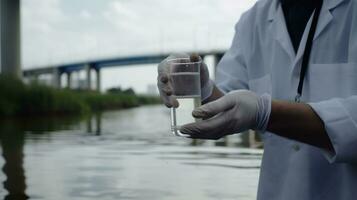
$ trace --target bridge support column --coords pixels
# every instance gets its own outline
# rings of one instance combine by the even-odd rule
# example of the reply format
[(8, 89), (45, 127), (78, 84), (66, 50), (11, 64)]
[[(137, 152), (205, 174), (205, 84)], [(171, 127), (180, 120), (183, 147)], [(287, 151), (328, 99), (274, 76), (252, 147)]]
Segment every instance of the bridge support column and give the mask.
[(34, 83), (32, 82), (37, 83), (38, 83), (39, 75), (37, 74), (32, 75), (28, 76), (28, 79), (27, 79), (29, 83)]
[(53, 87), (56, 88), (61, 88), (61, 75), (60, 71), (56, 68), (54, 68), (52, 74), (52, 79)]
[(0, 50), (1, 54), (0, 59), (0, 65), (2, 74), (4, 74), (21, 78), (21, 63), (20, 58), (21, 60), (20, 51), (20, 0), (0, 0), (0, 34), (1, 40), (0, 45)]
[(220, 62), (223, 56), (223, 54), (215, 54), (214, 56), (213, 54), (214, 60), (214, 68), (217, 69), (217, 64), (218, 66), (219, 60)]
[(71, 89), (71, 81), (72, 83), (71, 77), (72, 73), (71, 72), (67, 72), (67, 88), (70, 89)]
[(100, 68), (96, 68), (95, 72), (96, 70), (96, 89), (99, 93), (101, 89), (101, 79)]
[(222, 59), (223, 55), (224, 54), (215, 54), (214, 57), (215, 66), (217, 66), (221, 59)]
[(85, 68), (86, 72), (86, 88), (87, 90), (91, 90), (91, 85), (92, 81), (91, 76), (91, 67), (88, 63), (88, 66), (87, 64)]
[(215, 72), (214, 76), (215, 78), (217, 67), (218, 65), (223, 56), (223, 54), (217, 54), (213, 55), (214, 57), (214, 74)]

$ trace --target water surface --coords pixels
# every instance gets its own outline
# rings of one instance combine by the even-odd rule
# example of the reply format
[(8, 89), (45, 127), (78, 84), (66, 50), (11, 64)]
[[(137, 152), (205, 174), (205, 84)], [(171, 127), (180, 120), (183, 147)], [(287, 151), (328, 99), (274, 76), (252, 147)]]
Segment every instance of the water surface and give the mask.
[(228, 139), (216, 142), (204, 142), (175, 137), (170, 134), (169, 110), (161, 106), (146, 106), (132, 109), (102, 113), (86, 119), (66, 118), (28, 119), (0, 121), (1, 147), (2, 156), (0, 160), (0, 164), (3, 168), (0, 179), (3, 184), (0, 188), (0, 197), (4, 199), (20, 200), (25, 199), (64, 200), (116, 200), (120, 199), (151, 200), (183, 200), (192, 199), (196, 200), (255, 199), (257, 187), (262, 150), (240, 147), (241, 140), (237, 134)]

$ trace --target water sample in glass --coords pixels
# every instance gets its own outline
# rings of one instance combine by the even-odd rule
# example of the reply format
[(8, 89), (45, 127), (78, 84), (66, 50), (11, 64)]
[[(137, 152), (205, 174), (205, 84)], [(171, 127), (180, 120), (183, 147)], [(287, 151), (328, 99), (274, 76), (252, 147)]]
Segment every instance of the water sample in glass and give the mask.
[(171, 125), (172, 133), (177, 136), (185, 136), (187, 135), (181, 133), (179, 130), (182, 125), (195, 122), (200, 119), (197, 119), (192, 116), (192, 112), (193, 110), (201, 105), (201, 97), (199, 96), (194, 96), (190, 97), (183, 97), (181, 98), (177, 97), (177, 101), (179, 102), (179, 107), (175, 108), (171, 108)]
[(180, 127), (185, 124), (192, 123), (198, 120), (192, 116), (192, 111), (201, 105), (201, 97), (200, 74), (200, 70), (201, 60), (196, 62), (192, 62), (189, 58), (180, 58), (176, 59), (169, 60), (170, 68), (170, 80), (172, 87), (173, 91), (173, 95), (177, 100), (180, 106), (176, 108), (171, 108), (171, 129), (173, 134), (177, 136), (187, 136), (179, 132)]

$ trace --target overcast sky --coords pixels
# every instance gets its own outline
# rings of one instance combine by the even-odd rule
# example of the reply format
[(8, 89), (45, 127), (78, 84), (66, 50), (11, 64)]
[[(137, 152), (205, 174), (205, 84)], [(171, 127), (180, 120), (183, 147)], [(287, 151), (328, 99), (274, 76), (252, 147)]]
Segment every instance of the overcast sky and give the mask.
[[(252, 6), (256, 0), (22, 0), (22, 64), (25, 69), (80, 61), (119, 57), (130, 55), (136, 55), (182, 51), (228, 49), (234, 33), (234, 25), (239, 19), (241, 14)], [(111, 69), (103, 70), (103, 88), (114, 86), (133, 87), (140, 92), (145, 92), (147, 83), (155, 83), (156, 69), (154, 65), (147, 67), (132, 67), (124, 69)]]

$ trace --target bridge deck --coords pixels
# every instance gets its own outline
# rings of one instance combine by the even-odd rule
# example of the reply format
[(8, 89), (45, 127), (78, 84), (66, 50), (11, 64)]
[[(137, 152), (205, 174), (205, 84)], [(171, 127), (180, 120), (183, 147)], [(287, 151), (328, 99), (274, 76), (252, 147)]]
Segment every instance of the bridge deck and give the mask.
[[(93, 61), (81, 62), (69, 64), (66, 64), (58, 66), (52, 66), (40, 68), (30, 69), (23, 70), (23, 74), (25, 77), (28, 76), (53, 73), (55, 70), (60, 73), (67, 73), (82, 70), (89, 65), (90, 68), (97, 70), (102, 69), (100, 68), (117, 67), (134, 65), (147, 64), (153, 64), (158, 63), (170, 55), (168, 54), (160, 54), (158, 55), (151, 55), (135, 56), (118, 58), (110, 59), (105, 59)], [(203, 56), (212, 55), (217, 55), (222, 56), (224, 53), (224, 51), (211, 51), (209, 52), (199, 52), (199, 55)]]

